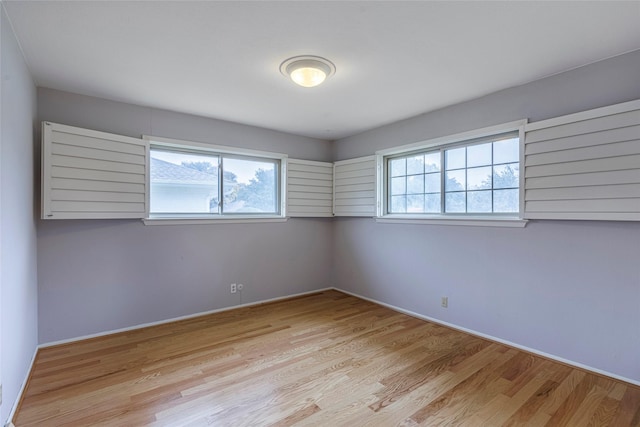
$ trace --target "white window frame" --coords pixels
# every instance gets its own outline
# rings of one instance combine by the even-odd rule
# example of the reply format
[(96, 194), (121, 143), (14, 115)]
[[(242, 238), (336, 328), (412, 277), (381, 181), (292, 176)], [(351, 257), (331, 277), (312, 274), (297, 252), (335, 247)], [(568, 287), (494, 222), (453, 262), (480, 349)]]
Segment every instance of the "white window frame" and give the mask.
[(177, 225), (198, 223), (203, 224), (271, 222), (283, 222), (287, 220), (286, 213), (286, 197), (287, 155), (285, 154), (219, 145), (144, 135), (143, 138), (146, 142), (147, 153), (146, 157), (147, 163), (147, 175), (146, 180), (147, 186), (150, 190), (150, 153), (152, 149), (172, 151), (178, 151), (186, 153), (234, 156), (240, 158), (257, 159), (262, 158), (279, 162), (277, 197), (278, 195), (279, 214), (252, 214), (234, 213), (205, 215), (201, 214), (178, 214), (174, 216), (161, 215), (153, 216), (150, 212), (150, 191), (146, 192), (146, 202), (147, 210), (143, 222), (147, 225)]
[[(376, 152), (376, 222), (451, 225), (487, 226), (502, 227), (524, 227), (528, 221), (523, 219), (524, 205), (524, 132), (528, 120), (524, 119), (480, 129), (405, 145)], [(444, 214), (419, 213), (407, 214), (389, 214), (386, 207), (387, 199), (388, 178), (386, 168), (387, 157), (398, 156), (415, 152), (442, 149), (457, 146), (464, 146), (466, 141), (472, 144), (474, 140), (505, 134), (517, 131), (519, 138), (519, 162), (520, 166), (519, 183), (519, 212), (511, 214), (500, 213), (472, 214), (466, 213)]]

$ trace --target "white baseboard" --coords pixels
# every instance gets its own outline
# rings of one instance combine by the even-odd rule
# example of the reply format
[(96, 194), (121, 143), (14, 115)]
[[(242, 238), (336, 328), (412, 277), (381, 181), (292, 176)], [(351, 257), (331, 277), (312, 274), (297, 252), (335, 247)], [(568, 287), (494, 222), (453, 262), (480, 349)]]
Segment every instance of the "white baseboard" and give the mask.
[(15, 427), (13, 423), (13, 419), (18, 408), (18, 406), (26, 389), (27, 384), (34, 366), (35, 361), (39, 348), (40, 347), (36, 347), (33, 355), (28, 369), (19, 391), (9, 413), (9, 415), (5, 425), (5, 427)]
[(639, 386), (640, 386), (640, 381), (635, 380), (573, 361), (551, 354), (540, 351), (536, 349), (525, 346), (506, 340), (463, 327), (434, 318), (417, 313), (348, 291), (334, 287), (335, 290), (388, 308), (401, 313), (424, 320), (435, 323), (476, 336), (503, 344), (572, 366), (601, 375)]
[(218, 309), (186, 315), (148, 323), (140, 324), (128, 327), (75, 337), (73, 338), (40, 344), (37, 348), (45, 348), (84, 340), (94, 338), (145, 328), (194, 318), (241, 308), (254, 306), (298, 297), (334, 289), (333, 287), (328, 287), (310, 291), (248, 303), (231, 306)]

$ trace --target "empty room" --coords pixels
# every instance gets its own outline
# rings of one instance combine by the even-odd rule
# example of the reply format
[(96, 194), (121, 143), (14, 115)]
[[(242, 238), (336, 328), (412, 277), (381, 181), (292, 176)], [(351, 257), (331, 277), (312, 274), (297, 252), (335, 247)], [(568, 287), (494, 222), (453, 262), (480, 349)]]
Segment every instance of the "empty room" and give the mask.
[(640, 426), (640, 1), (1, 1), (0, 205), (0, 425), (7, 426)]

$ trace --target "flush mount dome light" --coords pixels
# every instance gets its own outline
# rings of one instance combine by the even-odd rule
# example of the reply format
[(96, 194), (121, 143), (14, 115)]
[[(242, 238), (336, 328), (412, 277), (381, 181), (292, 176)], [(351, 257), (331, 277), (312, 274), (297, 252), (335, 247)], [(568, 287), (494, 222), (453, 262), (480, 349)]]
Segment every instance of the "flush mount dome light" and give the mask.
[(325, 81), (325, 79), (334, 74), (336, 69), (334, 64), (325, 58), (314, 56), (297, 56), (285, 60), (280, 66), (280, 70), (283, 75), (290, 77), (292, 81), (301, 86), (306, 87), (313, 87), (318, 85)]

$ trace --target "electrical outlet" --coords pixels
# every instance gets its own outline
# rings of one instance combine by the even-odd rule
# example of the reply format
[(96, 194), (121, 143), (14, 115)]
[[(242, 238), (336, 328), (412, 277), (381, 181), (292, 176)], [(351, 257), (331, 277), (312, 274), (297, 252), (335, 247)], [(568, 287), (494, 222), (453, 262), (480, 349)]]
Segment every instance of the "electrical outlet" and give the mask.
[(448, 308), (448, 297), (442, 297), (441, 300), (441, 307), (446, 308)]
[(234, 283), (230, 285), (230, 292), (232, 293), (236, 293), (237, 291), (237, 285)]
[(241, 292), (243, 289), (244, 285), (242, 284), (237, 284), (237, 290)]

